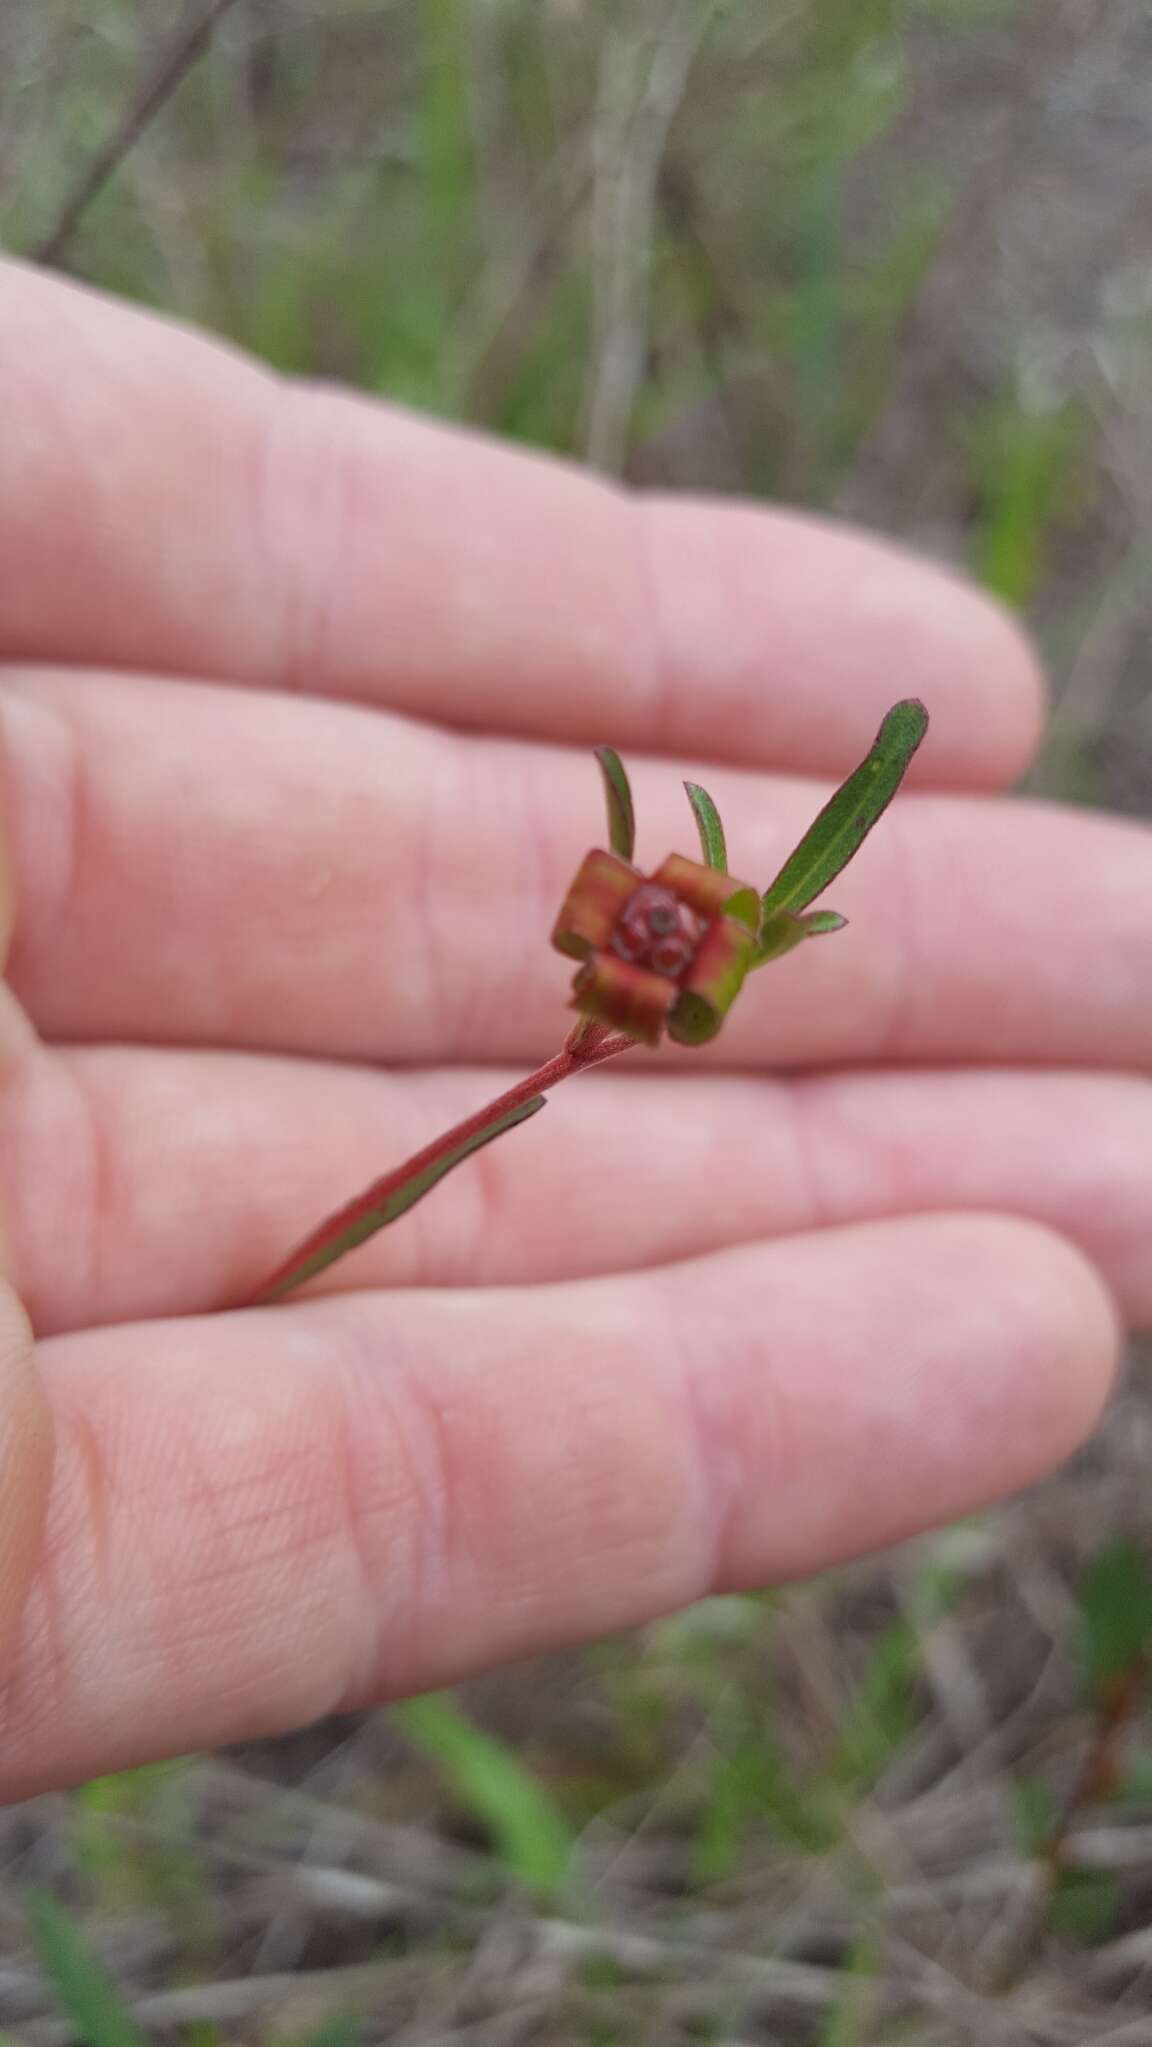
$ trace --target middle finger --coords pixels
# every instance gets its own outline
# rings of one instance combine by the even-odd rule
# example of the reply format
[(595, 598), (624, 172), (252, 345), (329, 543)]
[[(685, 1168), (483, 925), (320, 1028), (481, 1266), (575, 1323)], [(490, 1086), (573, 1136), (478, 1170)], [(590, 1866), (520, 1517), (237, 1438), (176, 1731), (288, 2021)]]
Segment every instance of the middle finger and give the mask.
[[(368, 1060), (531, 1060), (553, 1051), (564, 1030), (568, 965), (548, 949), (548, 931), (567, 882), (586, 848), (604, 837), (595, 765), (582, 752), (461, 737), (359, 707), (116, 677), (39, 672), (6, 678), (6, 764), (18, 911), (9, 978), (42, 1031), (50, 1037), (223, 1044)], [(1040, 805), (914, 794), (895, 806), (831, 896), (853, 927), (753, 979), (710, 1056), (730, 1065), (844, 1063), (897, 1058), (1147, 1066), (1152, 1051), (1151, 836), (1137, 826)], [(733, 872), (763, 887), (828, 792), (819, 784), (727, 770), (708, 776), (726, 819)], [(643, 865), (692, 845), (692, 827), (675, 766), (634, 762)]]

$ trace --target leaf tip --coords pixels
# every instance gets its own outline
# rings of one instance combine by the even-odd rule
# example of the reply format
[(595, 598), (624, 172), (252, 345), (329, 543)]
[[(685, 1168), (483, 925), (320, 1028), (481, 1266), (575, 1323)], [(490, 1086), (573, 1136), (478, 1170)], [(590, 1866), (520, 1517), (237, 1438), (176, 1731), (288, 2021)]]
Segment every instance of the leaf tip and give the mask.
[(889, 709), (881, 723), (878, 739), (894, 740), (909, 759), (923, 740), (930, 723), (930, 715), (924, 702), (915, 696), (900, 700)]
[(635, 822), (633, 801), (628, 776), (618, 753), (611, 746), (604, 745), (593, 748), (603, 779), (611, 850), (625, 860), (632, 860), (635, 840)]
[(705, 864), (720, 871), (727, 871), (727, 850), (723, 825), (713, 799), (702, 786), (686, 779), (683, 784), (695, 818)]

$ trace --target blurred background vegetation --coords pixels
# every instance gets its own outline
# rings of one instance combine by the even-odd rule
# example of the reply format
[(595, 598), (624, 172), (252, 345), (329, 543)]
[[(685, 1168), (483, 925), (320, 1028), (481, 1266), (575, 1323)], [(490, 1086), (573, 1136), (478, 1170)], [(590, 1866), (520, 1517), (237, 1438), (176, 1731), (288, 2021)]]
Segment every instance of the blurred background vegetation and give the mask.
[[(1152, 794), (1152, 707), (1146, 685), (1152, 481), (1152, 11), (1139, 0), (219, 0), (9, 0), (0, 12), (0, 226), (5, 246), (210, 326), (288, 371), (322, 374), (595, 463), (638, 482), (765, 494), (862, 520), (968, 569), (1030, 618), (1055, 676), (1053, 736), (1033, 780), (1046, 793), (1148, 813)], [(404, 2043), (906, 2047), (1152, 2046), (1152, 1746), (1143, 1704), (1152, 1604), (1147, 1562), (1152, 1411), (1138, 1362), (1101, 1436), (1068, 1473), (996, 1514), (782, 1595), (718, 1600), (622, 1641), (274, 1744), (142, 1771), (11, 1810), (0, 1824), (0, 2027), (28, 2043)], [(87, 170), (117, 136), (131, 145), (73, 224), (68, 217)], [(171, 56), (203, 17), (193, 62)]]

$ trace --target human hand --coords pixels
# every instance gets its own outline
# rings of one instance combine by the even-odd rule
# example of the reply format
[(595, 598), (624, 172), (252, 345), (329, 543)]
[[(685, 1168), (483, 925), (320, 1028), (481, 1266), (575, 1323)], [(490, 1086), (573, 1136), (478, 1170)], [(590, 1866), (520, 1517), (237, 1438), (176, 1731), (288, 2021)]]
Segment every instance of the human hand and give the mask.
[[(0, 651), (13, 927), (2, 1038), (7, 1271), (38, 1335), (35, 1373), (16, 1296), (0, 1309), (0, 1615), (7, 1641), (0, 1789), (8, 1798), (156, 1756), (283, 1729), (552, 1645), (610, 1632), (714, 1591), (804, 1573), (970, 1509), (1050, 1467), (1091, 1427), (1115, 1367), (1116, 1313), (1149, 1319), (1152, 1204), (1152, 843), (1137, 826), (993, 797), (1030, 759), (1041, 719), (1037, 674), (1016, 630), (976, 595), (886, 546), (808, 518), (716, 503), (633, 502), (575, 470), (330, 391), (287, 388), (228, 350), (15, 264), (0, 271), (0, 357), (8, 413), (0, 453)], [(916, 693), (934, 721), (909, 785), (835, 892), (852, 928), (754, 977), (713, 1048), (643, 1052), (562, 1090), (543, 1115), (472, 1160), (419, 1209), (283, 1307), (220, 1315), (317, 1217), (557, 1047), (570, 975), (547, 936), (570, 871), (602, 830), (591, 743), (627, 751), (646, 856), (693, 848), (679, 777), (701, 775), (721, 804), (735, 873), (767, 878), (897, 696)]]

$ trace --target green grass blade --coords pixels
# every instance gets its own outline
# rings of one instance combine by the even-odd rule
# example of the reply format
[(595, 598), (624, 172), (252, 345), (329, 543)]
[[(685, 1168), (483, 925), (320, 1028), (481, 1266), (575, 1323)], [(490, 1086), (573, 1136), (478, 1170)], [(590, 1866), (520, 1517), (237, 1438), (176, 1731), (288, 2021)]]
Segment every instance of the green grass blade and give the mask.
[(816, 898), (843, 870), (895, 795), (928, 726), (927, 710), (916, 698), (901, 701), (887, 713), (870, 754), (833, 795), (763, 896), (764, 921), (780, 910), (800, 911)]
[(976, 570), (986, 588), (1020, 610), (1030, 604), (1043, 578), (1055, 534), (1075, 503), (1077, 479), (1084, 447), (1084, 422), (1070, 405), (1035, 414), (1010, 398), (990, 407), (971, 437), (971, 461), (980, 500), (975, 540)]
[(468, 10), (463, 0), (422, 0), (426, 65), (423, 89), (417, 109), (417, 156), (418, 174), (440, 263), (447, 269), (459, 249), (472, 204), (474, 176), (470, 91)]
[(881, 1955), (874, 1935), (866, 1933), (855, 1943), (842, 1966), (843, 1987), (820, 2032), (814, 2047), (865, 2047), (866, 2042), (877, 2038), (874, 2028), (878, 2007), (884, 1991)]
[(635, 841), (635, 822), (633, 801), (628, 777), (618, 754), (611, 747), (603, 746), (595, 750), (604, 781), (608, 820), (610, 849), (626, 861), (632, 861)]
[(845, 1714), (845, 1726), (828, 1767), (830, 1778), (847, 1793), (864, 1795), (910, 1735), (915, 1707), (915, 1689), (923, 1660), (915, 1627), (899, 1619), (888, 1626), (873, 1645), (866, 1667)]
[(700, 785), (685, 780), (684, 786), (695, 816), (705, 863), (718, 871), (727, 872), (727, 853), (724, 829), (713, 799)]
[(574, 1836), (562, 1809), (506, 1745), (475, 1725), (446, 1694), (431, 1694), (403, 1702), (392, 1709), (408, 1739), (437, 1765), (461, 1803), (481, 1820), (491, 1834), (505, 1863), (523, 1885), (538, 1893), (554, 1895), (561, 1891), (568, 1877)]
[(31, 1934), (41, 1968), (51, 1986), (61, 2012), (72, 2022), (84, 2047), (145, 2047), (145, 2035), (138, 2029), (113, 1982), (87, 1944), (70, 1913), (48, 1893), (33, 1892), (25, 1899)]

